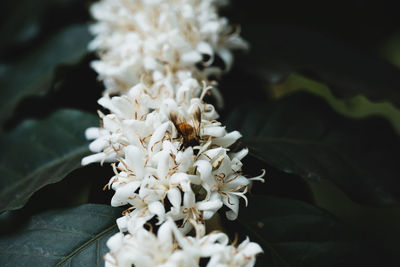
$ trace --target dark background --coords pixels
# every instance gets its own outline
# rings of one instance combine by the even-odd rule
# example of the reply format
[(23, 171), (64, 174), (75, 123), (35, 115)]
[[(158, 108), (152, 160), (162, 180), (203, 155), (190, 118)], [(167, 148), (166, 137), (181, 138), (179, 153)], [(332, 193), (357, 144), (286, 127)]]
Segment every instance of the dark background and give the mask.
[[(375, 82), (372, 74), (379, 71), (386, 72), (380, 77), (397, 90), (400, 89), (400, 77), (397, 77), (397, 70), (385, 63), (389, 61), (393, 63), (400, 62), (393, 46), (400, 43), (400, 23), (396, 1), (348, 1), (341, 3), (333, 1), (247, 1), (233, 0), (230, 5), (220, 11), (235, 25), (241, 25), (243, 37), (251, 43), (251, 54), (238, 55), (235, 67), (244, 69), (249, 72), (253, 71), (252, 67), (260, 65), (271, 73), (280, 75), (271, 78), (282, 80), (286, 74), (293, 72), (305, 73), (311, 77), (324, 81), (343, 77), (346, 84), (346, 75), (350, 72), (361, 79), (366, 78), (366, 84)], [(19, 1), (3, 0), (2, 5), (3, 14), (0, 18), (0, 71), (8, 65), (20, 60), (65, 25), (90, 21), (88, 8), (93, 1), (69, 0), (53, 0)], [(49, 96), (39, 101), (27, 101), (20, 105), (14, 117), (7, 124), (9, 128), (22, 118), (39, 116), (45, 114), (50, 110), (65, 106), (95, 111), (98, 107), (95, 102), (102, 90), (102, 84), (89, 83), (96, 74), (82, 63), (78, 69), (59, 68), (60, 74), (81, 75), (79, 82), (70, 81), (62, 88), (53, 87)], [(85, 100), (78, 103), (72, 100), (78, 91), (81, 98)], [(96, 56), (90, 55), (83, 60), (88, 63)], [(40, 109), (29, 109), (33, 104), (37, 107), (41, 102)], [(340, 96), (352, 96), (343, 90)], [(90, 90), (81, 90), (77, 87), (90, 87)], [(390, 96), (383, 100), (391, 100)]]

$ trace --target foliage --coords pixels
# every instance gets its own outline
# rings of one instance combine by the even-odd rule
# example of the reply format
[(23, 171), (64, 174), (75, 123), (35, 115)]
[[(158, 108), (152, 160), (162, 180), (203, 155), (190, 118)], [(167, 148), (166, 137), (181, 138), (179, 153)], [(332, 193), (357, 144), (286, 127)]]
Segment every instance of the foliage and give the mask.
[[(68, 173), (80, 166), (81, 158), (89, 152), (86, 140), (82, 134), (85, 129), (90, 125), (96, 125), (98, 119), (91, 114), (85, 113), (75, 110), (60, 110), (49, 117), (40, 121), (26, 120), (11, 132), (1, 135), (0, 143), (7, 157), (2, 157), (0, 161), (0, 174), (2, 178), (0, 181), (1, 186), (0, 193), (0, 211), (14, 209), (22, 207), (32, 194), (44, 186), (51, 183), (57, 182), (64, 178)], [(20, 156), (23, 150), (24, 155)]]
[(400, 192), (396, 186), (397, 180), (397, 160), (400, 147), (398, 136), (387, 121), (380, 118), (370, 118), (356, 121), (340, 116), (328, 107), (326, 103), (317, 97), (303, 94), (295, 94), (278, 101), (266, 107), (262, 103), (258, 105), (254, 102), (242, 105), (231, 111), (226, 120), (227, 125), (232, 129), (238, 129), (243, 135), (244, 143), (248, 145), (251, 151), (267, 163), (289, 173), (294, 173), (308, 179), (328, 179), (338, 186), (352, 198), (357, 201), (370, 204), (387, 203), (393, 203), (399, 200)]
[(117, 231), (115, 220), (120, 214), (121, 210), (104, 205), (92, 204), (86, 204), (75, 208), (64, 210), (58, 210), (48, 211), (36, 216), (31, 217), (26, 226), (21, 229), (3, 237), (0, 241), (0, 262), (1, 266), (15, 266), (20, 265), (27, 266), (31, 265), (40, 266), (93, 266), (91, 265), (99, 266), (107, 249), (105, 244), (109, 237)]
[[(323, 204), (306, 193), (317, 188), (308, 184), (329, 181), (361, 206), (375, 205), (378, 210), (390, 205), (398, 208), (400, 188), (397, 171), (400, 146), (400, 92), (400, 70), (395, 66), (379, 58), (377, 53), (384, 47), (391, 50), (384, 53), (388, 60), (397, 63), (398, 59), (388, 58), (399, 49), (395, 41), (382, 46), (382, 40), (390, 40), (389, 32), (367, 32), (375, 37), (373, 43), (367, 43), (350, 32), (340, 38), (334, 38), (341, 27), (325, 20), (326, 32), (315, 22), (303, 19), (300, 27), (294, 25), (300, 17), (293, 13), (285, 26), (276, 23), (283, 13), (271, 14), (271, 18), (265, 18), (259, 4), (247, 4), (235, 0), (232, 8), (226, 10), (227, 16), (242, 25), (244, 37), (252, 44), (251, 53), (242, 57), (232, 72), (224, 78), (219, 86), (226, 99), (225, 109), (221, 113), (229, 129), (239, 129), (243, 136), (242, 145), (248, 146), (253, 156), (250, 160), (267, 169), (267, 183), (252, 189), (259, 195), (250, 198), (249, 208), (243, 209), (236, 224), (224, 224), (225, 229), (232, 234), (248, 234), (263, 245), (265, 252), (258, 262), (259, 266), (339, 266), (347, 265), (391, 266), (394, 252), (400, 251), (398, 247), (386, 248), (379, 245), (386, 241), (364, 233), (375, 229), (367, 229), (367, 219), (353, 221), (349, 226), (346, 214), (332, 210), (333, 214), (319, 208)], [(1, 19), (0, 33), (5, 36), (0, 43), (0, 86), (1, 90), (0, 111), (0, 142), (2, 149), (0, 161), (0, 224), (3, 228), (0, 238), (0, 265), (9, 266), (21, 265), (102, 266), (106, 240), (115, 230), (115, 220), (122, 211), (100, 204), (109, 202), (109, 195), (99, 193), (110, 174), (99, 166), (88, 166), (97, 172), (88, 172), (80, 168), (80, 160), (87, 151), (88, 144), (84, 137), (84, 129), (98, 124), (94, 103), (102, 90), (88, 64), (89, 59), (95, 57), (85, 50), (90, 37), (87, 32), (88, 18), (86, 1), (49, 1), (43, 0), (25, 1), (19, 6), (7, 0), (4, 6), (7, 16)], [(87, 196), (78, 207), (49, 210), (56, 197), (45, 190), (53, 186), (76, 206), (75, 195), (64, 190), (65, 183), (87, 188)], [(271, 188), (272, 182), (280, 179), (282, 184)], [(295, 183), (284, 182), (288, 174)], [(400, 221), (394, 214), (386, 220)], [(281, 11), (280, 3), (273, 3), (274, 7)], [(390, 27), (381, 21), (380, 28)], [(15, 217), (21, 221), (14, 225)], [(91, 173), (97, 177), (88, 179)]]
[(301, 201), (270, 196), (255, 196), (250, 199), (252, 204), (249, 208), (243, 210), (235, 229), (237, 232), (241, 228), (245, 229), (247, 235), (261, 243), (265, 251), (263, 256), (258, 259), (260, 266), (338, 266), (351, 265), (378, 266), (382, 257), (384, 257), (376, 246), (357, 234), (354, 230), (336, 219), (330, 214), (311, 205)]

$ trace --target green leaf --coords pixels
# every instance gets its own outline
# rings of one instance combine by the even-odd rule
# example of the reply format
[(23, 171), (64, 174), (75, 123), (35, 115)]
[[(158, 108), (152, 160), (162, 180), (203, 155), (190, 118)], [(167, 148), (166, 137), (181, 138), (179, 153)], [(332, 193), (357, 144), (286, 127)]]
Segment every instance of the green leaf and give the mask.
[(391, 123), (398, 133), (400, 133), (400, 110), (396, 109), (391, 103), (385, 102), (374, 103), (370, 101), (364, 96), (360, 95), (350, 98), (340, 99), (334, 96), (331, 91), (326, 85), (297, 74), (292, 74), (287, 77), (287, 79), (282, 83), (271, 86), (275, 97), (279, 98), (285, 95), (301, 90), (303, 90), (319, 96), (326, 100), (335, 111), (346, 116), (353, 118), (363, 118), (371, 116), (381, 116), (387, 118)]
[(82, 1), (76, 0), (21, 0), (17, 3), (11, 0), (2, 0), (2, 6), (4, 13), (0, 22), (0, 32), (1, 36), (8, 36), (0, 39), (0, 56), (4, 56), (10, 57), (9, 50), (15, 51), (25, 46), (25, 48), (45, 35), (54, 30), (78, 20), (81, 21), (80, 16), (82, 16)]
[(257, 104), (253, 103), (241, 106), (231, 112), (226, 120), (227, 126), (231, 129), (238, 129), (243, 135), (244, 143), (249, 146), (252, 152), (267, 163), (286, 172), (296, 174), (306, 178), (315, 180), (324, 179), (329, 180), (338, 186), (352, 199), (362, 203), (373, 204), (387, 204), (400, 200), (400, 182), (398, 178), (398, 162), (400, 147), (400, 138), (393, 130), (390, 124), (385, 120), (377, 117), (359, 120), (350, 119), (337, 114), (320, 98), (303, 93), (291, 95), (267, 106), (263, 103)]
[(12, 116), (14, 110), (19, 101), (29, 96), (45, 94), (56, 79), (54, 76), (55, 69), (61, 65), (77, 63), (87, 52), (87, 47), (90, 37), (86, 25), (72, 25), (60, 31), (38, 47), (29, 53), (28, 55), (12, 65), (0, 65), (0, 88), (2, 88), (0, 95), (0, 125), (7, 119)]
[(400, 67), (400, 33), (396, 32), (395, 34), (391, 35), (388, 39), (384, 41), (380, 48), (380, 52), (381, 56), (389, 62), (398, 67)]
[(289, 74), (295, 72), (299, 72), (325, 84), (332, 90), (333, 94), (339, 97), (350, 97), (361, 94), (374, 101), (390, 101), (400, 106), (400, 70), (394, 66), (360, 49), (356, 49), (350, 44), (336, 40), (328, 35), (291, 25), (262, 24), (252, 25), (243, 28), (243, 36), (253, 45), (245, 64), (249, 68), (257, 72), (269, 82), (273, 83), (281, 76), (275, 74)]
[(264, 254), (258, 257), (256, 266), (284, 266), (297, 267), (324, 266), (328, 267), (339, 266), (392, 266), (388, 263), (386, 264), (381, 261), (391, 262), (386, 258), (382, 258), (382, 253), (364, 239), (352, 229), (336, 219), (332, 215), (309, 204), (300, 201), (268, 196), (254, 196), (249, 199), (249, 207), (241, 209), (237, 224), (232, 230), (249, 235), (251, 240), (259, 243), (264, 248)]
[(14, 233), (0, 237), (0, 266), (103, 266), (104, 266), (103, 256), (108, 250), (106, 246), (106, 241), (118, 230), (115, 221), (121, 215), (121, 210), (104, 205), (92, 204), (86, 204), (75, 208), (70, 209), (49, 211), (33, 216), (25, 226)]
[(9, 209), (16, 209), (22, 207), (32, 194), (47, 184), (58, 182), (73, 170), (79, 167), (81, 158), (88, 153), (88, 144), (84, 136), (84, 131), (87, 127), (92, 126), (97, 124), (97, 119), (95, 115), (74, 110), (62, 110), (45, 119), (36, 121), (30, 120), (24, 122), (11, 132), (0, 134), (0, 145), (3, 151), (0, 160), (0, 212)]

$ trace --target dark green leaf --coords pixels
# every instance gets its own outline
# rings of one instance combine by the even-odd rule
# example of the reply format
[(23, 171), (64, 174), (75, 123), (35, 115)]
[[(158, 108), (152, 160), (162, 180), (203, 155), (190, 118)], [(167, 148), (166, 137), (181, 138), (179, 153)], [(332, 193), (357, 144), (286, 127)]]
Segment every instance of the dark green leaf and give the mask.
[(349, 98), (341, 99), (334, 96), (331, 91), (326, 85), (304, 77), (297, 74), (290, 74), (284, 82), (270, 86), (275, 97), (279, 98), (285, 95), (298, 91), (303, 90), (319, 96), (327, 101), (332, 108), (337, 112), (351, 118), (363, 118), (371, 116), (382, 116), (389, 120), (398, 133), (400, 133), (400, 110), (398, 109), (390, 103), (384, 102), (375, 103), (370, 101), (362, 95)]
[(326, 267), (341, 266), (390, 266), (388, 258), (382, 258), (381, 252), (367, 242), (351, 229), (326, 212), (304, 202), (283, 198), (260, 196), (254, 196), (249, 199), (249, 207), (241, 209), (237, 225), (238, 229), (232, 229), (250, 236), (251, 240), (260, 243), (264, 250), (264, 254), (258, 257), (256, 266), (279, 266), (302, 267), (322, 266)]
[(398, 177), (398, 163), (400, 147), (400, 139), (386, 120), (379, 118), (372, 118), (360, 120), (350, 119), (337, 114), (324, 101), (317, 97), (305, 94), (294, 94), (270, 105), (252, 103), (233, 110), (227, 118), (226, 123), (230, 129), (237, 129), (243, 134), (244, 143), (249, 146), (252, 152), (267, 163), (284, 171), (312, 179), (326, 179), (331, 181), (341, 188), (348, 196), (357, 201), (364, 203), (392, 203), (400, 199), (400, 183)]
[(5, 120), (11, 116), (16, 106), (20, 100), (26, 97), (34, 95), (40, 95), (46, 93), (49, 89), (52, 83), (56, 80), (53, 74), (57, 67), (66, 64), (72, 64), (78, 62), (87, 52), (87, 47), (90, 37), (86, 25), (73, 25), (60, 31), (47, 41), (30, 53), (19, 62), (12, 65), (0, 66), (0, 86), (1, 90), (0, 99), (0, 123), (2, 124)]
[(0, 212), (7, 209), (14, 209), (19, 208), (28, 200), (31, 195), (39, 189), (48, 184), (57, 182), (64, 178), (71, 171), (79, 167), (81, 158), (88, 153), (88, 144), (84, 137), (84, 131), (87, 127), (92, 126), (97, 124), (97, 118), (93, 115), (74, 110), (62, 110), (45, 119), (39, 121), (29, 120), (24, 122), (15, 129), (7, 134), (3, 133), (0, 136), (0, 145), (2, 149), (2, 154), (0, 160)]
[[(77, 16), (82, 16), (81, 7), (83, 1), (75, 0), (21, 0), (17, 2), (10, 0), (2, 0), (2, 9), (4, 13), (0, 20), (0, 31), (1, 36), (7, 36), (7, 38), (0, 38), (0, 56), (10, 57), (10, 55), (5, 53), (9, 50), (15, 51), (15, 48), (19, 49), (30, 44), (35, 41), (38, 37), (42, 37), (55, 29), (68, 24), (74, 21), (81, 21)], [(5, 21), (2, 23), (1, 19)]]
[(243, 35), (252, 45), (252, 49), (248, 58), (248, 66), (260, 72), (263, 77), (273, 83), (277, 73), (285, 73), (300, 72), (327, 85), (337, 97), (348, 97), (363, 94), (371, 100), (385, 100), (393, 102), (398, 106), (400, 105), (400, 70), (394, 66), (364, 51), (357, 49), (346, 43), (336, 40), (329, 36), (310, 30), (293, 26), (256, 24), (243, 27)]
[(109, 237), (118, 231), (115, 222), (116, 218), (120, 217), (121, 210), (104, 205), (86, 204), (76, 208), (50, 211), (31, 217), (28, 223), (22, 228), (14, 233), (0, 237), (0, 266), (55, 266), (104, 266), (103, 256), (108, 250), (105, 244)]

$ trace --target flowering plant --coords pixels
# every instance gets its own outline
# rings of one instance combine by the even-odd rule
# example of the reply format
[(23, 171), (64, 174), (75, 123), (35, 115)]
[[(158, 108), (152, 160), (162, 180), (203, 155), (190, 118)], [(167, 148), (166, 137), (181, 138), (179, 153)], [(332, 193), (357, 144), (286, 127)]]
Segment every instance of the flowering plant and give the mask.
[[(218, 1), (126, 1), (104, 0), (94, 5), (91, 10), (98, 22), (90, 28), (96, 37), (88, 47), (101, 52), (100, 60), (92, 61), (92, 66), (106, 86), (105, 95), (97, 102), (110, 112), (107, 116), (101, 113), (102, 123), (101, 128), (89, 128), (86, 132), (87, 139), (95, 139), (89, 147), (95, 154), (83, 158), (82, 164), (111, 161), (115, 174), (106, 187), (116, 190), (111, 202), (112, 206), (130, 206), (117, 221), (120, 232), (111, 238), (108, 244), (111, 250), (105, 257), (107, 266), (198, 266), (202, 257), (209, 258), (208, 266), (228, 265), (233, 266), (253, 266), (256, 254), (262, 251), (259, 245), (246, 241), (237, 249), (227, 245), (227, 237), (220, 234), (205, 234), (205, 221), (211, 219), (224, 204), (227, 208), (226, 217), (233, 221), (238, 215), (240, 198), (247, 200), (245, 194), (253, 180), (265, 181), (260, 177), (246, 178), (241, 172), (243, 158), (249, 150), (231, 151), (230, 147), (242, 136), (237, 131), (229, 132), (217, 121), (218, 115), (213, 105), (205, 102), (204, 98), (208, 93), (219, 92), (209, 77), (218, 76), (231, 67), (233, 58), (231, 49), (248, 47), (246, 42), (239, 37), (237, 32), (232, 33), (226, 19), (220, 18), (217, 13)], [(142, 227), (154, 217), (159, 227), (157, 238)], [(222, 57), (224, 67), (215, 66), (215, 57)], [(185, 237), (193, 228), (197, 228), (195, 237)], [(179, 245), (178, 249), (169, 235), (171, 231)], [(118, 95), (110, 98), (110, 92)], [(172, 221), (180, 221), (178, 226)], [(216, 243), (221, 237), (225, 240)]]
[[(296, 37), (298, 32), (305, 36), (310, 33), (297, 28), (289, 29), (266, 22), (260, 24), (245, 16), (241, 9), (260, 14), (256, 6), (222, 0), (142, 0), (44, 1), (20, 26), (12, 20), (0, 32), (12, 29), (0, 43), (0, 50), (13, 55), (0, 60), (0, 86), (4, 95), (0, 113), (2, 157), (0, 161), (0, 265), (9, 266), (169, 266), (337, 266), (350, 265), (382, 266), (382, 257), (390, 266), (395, 249), (377, 247), (377, 240), (394, 240), (382, 233), (380, 237), (362, 236), (363, 231), (376, 232), (379, 226), (362, 224), (346, 213), (370, 212), (364, 205), (385, 205), (399, 201), (396, 158), (400, 142), (398, 137), (400, 113), (393, 104), (371, 102), (392, 96), (395, 104), (397, 99), (387, 83), (379, 93), (373, 85), (378, 79), (398, 81), (387, 73), (400, 74), (394, 66), (364, 60), (386, 74), (365, 75), (361, 80), (351, 69), (362, 69), (357, 63), (357, 55), (342, 62), (340, 54), (318, 53), (317, 45), (330, 48), (315, 35), (306, 40)], [(345, 92), (350, 96), (362, 93), (361, 97), (339, 98)], [(337, 63), (341, 68), (332, 71)]]

